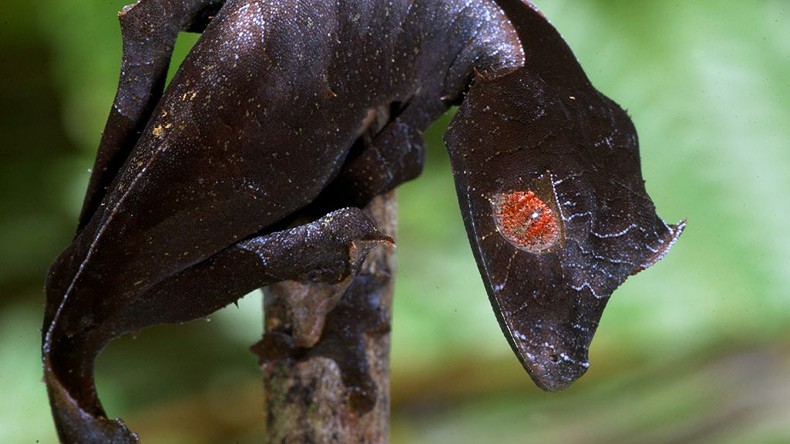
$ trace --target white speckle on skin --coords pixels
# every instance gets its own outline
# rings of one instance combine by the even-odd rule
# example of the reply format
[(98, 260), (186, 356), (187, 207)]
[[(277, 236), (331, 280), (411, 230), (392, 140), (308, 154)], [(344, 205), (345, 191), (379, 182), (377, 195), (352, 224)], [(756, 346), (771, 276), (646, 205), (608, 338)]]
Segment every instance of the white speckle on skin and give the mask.
[(638, 227), (633, 223), (628, 226), (622, 230), (617, 232), (611, 233), (598, 233), (592, 230), (591, 229), (591, 234), (599, 238), (611, 238), (623, 236), (631, 230)]
[(580, 285), (579, 286), (571, 285), (571, 289), (572, 288), (580, 293), (585, 287), (588, 288), (591, 293), (595, 298), (600, 299), (606, 297), (605, 295), (601, 295), (597, 294), (595, 290), (593, 288), (589, 283), (585, 281)]

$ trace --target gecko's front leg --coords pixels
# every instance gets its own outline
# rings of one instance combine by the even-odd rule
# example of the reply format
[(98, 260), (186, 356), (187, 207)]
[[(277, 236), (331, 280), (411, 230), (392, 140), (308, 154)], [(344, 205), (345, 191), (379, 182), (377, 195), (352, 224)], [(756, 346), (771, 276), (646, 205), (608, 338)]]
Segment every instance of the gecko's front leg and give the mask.
[(394, 115), (390, 115), (388, 121), (377, 131), (364, 140), (363, 149), (350, 155), (339, 176), (330, 186), (324, 194), (333, 194), (342, 198), (344, 204), (363, 206), (376, 196), (387, 192), (406, 182), (418, 177), (423, 170), (425, 154), (423, 130), (448, 109), (448, 105), (439, 98), (431, 95), (419, 95), (411, 98), (390, 111)]
[(139, 293), (131, 304), (106, 311), (97, 306), (98, 327), (71, 336), (55, 326), (44, 357), (45, 375), (59, 435), (63, 442), (107, 442), (130, 443), (137, 442), (137, 438), (121, 421), (107, 419), (94, 388), (93, 367), (96, 356), (109, 341), (122, 334), (155, 324), (184, 322), (206, 316), (253, 290), (268, 284), (285, 280), (298, 280), (314, 282), (340, 282), (352, 276), (372, 247), (389, 241), (358, 208), (348, 208), (333, 212), (313, 222), (283, 231), (249, 238), (233, 245), (204, 261), (145, 289), (134, 289)]

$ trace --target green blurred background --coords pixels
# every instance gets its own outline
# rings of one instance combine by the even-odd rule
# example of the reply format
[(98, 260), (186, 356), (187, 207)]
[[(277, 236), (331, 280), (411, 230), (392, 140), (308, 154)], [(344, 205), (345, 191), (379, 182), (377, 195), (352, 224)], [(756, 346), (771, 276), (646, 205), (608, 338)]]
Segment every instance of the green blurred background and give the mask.
[[(688, 217), (689, 227), (673, 250), (661, 263), (631, 279), (614, 294), (592, 347), (590, 372), (565, 393), (547, 394), (535, 389), (502, 337), (486, 297), (463, 230), (441, 137), (448, 119), (442, 119), (429, 132), (429, 160), (423, 177), (400, 188), (399, 274), (396, 288), (392, 356), (392, 442), (397, 443), (756, 443), (790, 443), (790, 198), (790, 1), (614, 2), (616, 1), (536, 1), (565, 36), (597, 87), (629, 110), (640, 133), (645, 180), (661, 216), (671, 222)], [(45, 268), (71, 238), (92, 161), (117, 81), (121, 45), (116, 16), (124, 1), (78, 0), (39, 2), (7, 0), (0, 7), (0, 391), (0, 443), (55, 442), (41, 373), (38, 348)], [(260, 294), (253, 294), (206, 320), (178, 327), (156, 327), (117, 341), (102, 355), (98, 367), (99, 390), (111, 416), (123, 416), (147, 443), (193, 443), (260, 442), (263, 428), (261, 390), (254, 356), (246, 350), (261, 334)], [(196, 39), (186, 34), (179, 42), (179, 58)]]

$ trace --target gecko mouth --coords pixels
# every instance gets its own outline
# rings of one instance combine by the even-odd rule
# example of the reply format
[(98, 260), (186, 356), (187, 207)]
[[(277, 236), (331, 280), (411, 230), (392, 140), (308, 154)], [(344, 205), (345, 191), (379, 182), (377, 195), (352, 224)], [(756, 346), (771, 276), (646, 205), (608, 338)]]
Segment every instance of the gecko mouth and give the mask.
[[(558, 335), (554, 328), (550, 328), (551, 332), (534, 330), (527, 334), (522, 333), (518, 330), (510, 329), (510, 335), (511, 342), (522, 365), (535, 383), (540, 389), (553, 392), (566, 389), (586, 372), (589, 366), (588, 355), (589, 344), (582, 341), (567, 341), (568, 335)], [(565, 337), (565, 342), (561, 339)]]
[(548, 348), (542, 352), (529, 362), (521, 362), (537, 386), (543, 390), (554, 392), (566, 389), (578, 379), (587, 371), (589, 364), (586, 356), (582, 359), (577, 359), (564, 352), (559, 352)]

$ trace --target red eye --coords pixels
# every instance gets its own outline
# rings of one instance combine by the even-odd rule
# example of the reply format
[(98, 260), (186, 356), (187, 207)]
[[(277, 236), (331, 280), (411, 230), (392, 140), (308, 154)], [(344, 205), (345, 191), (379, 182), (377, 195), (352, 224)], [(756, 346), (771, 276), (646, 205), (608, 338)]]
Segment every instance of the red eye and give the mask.
[(529, 190), (498, 194), (494, 200), (494, 215), (499, 231), (510, 243), (519, 248), (534, 253), (542, 252), (549, 249), (559, 243), (561, 236), (559, 224), (556, 214), (550, 207), (533, 192)]

